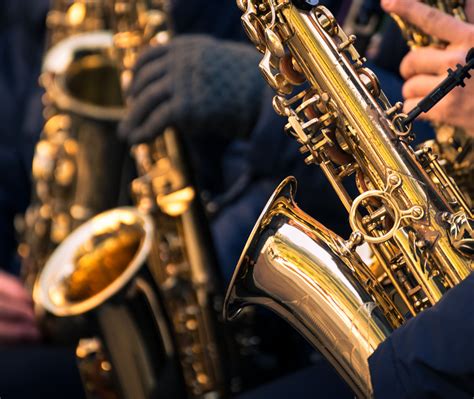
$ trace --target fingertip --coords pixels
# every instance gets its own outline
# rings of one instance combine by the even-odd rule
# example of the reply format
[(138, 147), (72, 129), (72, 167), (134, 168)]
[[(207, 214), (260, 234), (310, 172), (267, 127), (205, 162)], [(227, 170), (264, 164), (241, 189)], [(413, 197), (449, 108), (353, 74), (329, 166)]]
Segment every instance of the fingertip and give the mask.
[(410, 85), (406, 83), (402, 86), (402, 97), (406, 100), (410, 98)]
[(410, 52), (403, 58), (400, 64), (399, 70), (400, 74), (404, 80), (406, 80), (410, 78), (412, 74), (412, 68), (411, 63), (412, 65), (411, 58), (411, 52)]
[(22, 301), (28, 303), (32, 303), (32, 298), (31, 293), (27, 291), (27, 290), (17, 277), (10, 275), (5, 273), (2, 277), (0, 293), (0, 296), (8, 298), (12, 300)]
[(403, 107), (403, 112), (406, 113), (407, 113), (413, 109), (416, 105), (417, 104), (417, 100), (415, 99), (409, 99), (405, 101), (404, 100)]
[[(381, 5), (384, 10), (389, 13), (403, 13), (407, 6), (410, 6), (410, 4), (407, 4), (406, 0), (381, 0)], [(412, 1), (414, 0), (409, 0)]]
[(392, 7), (393, 7), (393, 0), (381, 0), (381, 5), (383, 9), (387, 12), (390, 12)]

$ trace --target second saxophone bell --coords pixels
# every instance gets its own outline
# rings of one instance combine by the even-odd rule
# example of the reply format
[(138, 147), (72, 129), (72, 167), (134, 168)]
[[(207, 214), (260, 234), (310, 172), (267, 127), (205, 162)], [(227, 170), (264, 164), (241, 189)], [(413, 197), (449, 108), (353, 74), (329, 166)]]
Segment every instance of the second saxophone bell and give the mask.
[[(61, 319), (67, 320), (69, 325), (77, 321), (78, 330), (73, 332), (75, 339), (81, 339), (77, 351), (81, 373), (86, 382), (88, 394), (93, 395), (109, 389), (113, 398), (142, 399), (154, 397), (161, 385), (168, 385), (163, 398), (182, 397), (181, 385), (179, 373), (170, 370), (176, 368), (175, 347), (158, 292), (149, 275), (149, 269), (146, 262), (151, 250), (154, 234), (154, 224), (151, 217), (132, 207), (123, 207), (99, 214), (75, 230), (56, 250), (46, 264), (35, 285), (33, 293), (35, 305)], [(108, 367), (104, 372), (100, 359), (106, 359)], [(96, 347), (91, 355), (85, 354), (91, 345)]]
[(35, 285), (33, 294), (36, 303), (40, 304), (48, 311), (59, 317), (74, 316), (84, 314), (95, 309), (126, 287), (139, 271), (149, 252), (153, 235), (153, 223), (149, 216), (142, 214), (134, 208), (119, 208), (98, 215), (73, 232), (58, 248), (47, 262), (44, 269)]

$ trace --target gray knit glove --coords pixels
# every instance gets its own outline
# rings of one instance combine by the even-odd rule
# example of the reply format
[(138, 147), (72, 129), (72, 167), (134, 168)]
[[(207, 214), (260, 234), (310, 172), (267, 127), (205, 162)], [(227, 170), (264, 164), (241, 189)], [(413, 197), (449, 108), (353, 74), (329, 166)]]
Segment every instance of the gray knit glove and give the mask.
[(258, 116), (265, 85), (258, 68), (258, 63), (261, 56), (252, 46), (233, 42), (217, 40), (203, 35), (185, 35), (175, 38), (168, 46), (149, 48), (140, 58), (135, 69), (135, 78), (130, 89), (131, 103), (129, 111), (119, 128), (119, 136), (132, 144), (152, 140), (168, 126), (176, 127), (185, 134), (197, 135), (201, 134), (232, 138), (247, 136), (253, 127)]

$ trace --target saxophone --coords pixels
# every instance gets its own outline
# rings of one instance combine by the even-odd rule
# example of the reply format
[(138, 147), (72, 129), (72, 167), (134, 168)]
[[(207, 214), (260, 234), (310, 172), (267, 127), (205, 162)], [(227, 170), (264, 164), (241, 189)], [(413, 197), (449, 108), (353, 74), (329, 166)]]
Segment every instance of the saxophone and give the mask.
[[(165, 310), (169, 316), (185, 383), (190, 397), (221, 397), (225, 391), (223, 363), (223, 344), (219, 342), (218, 325), (218, 313), (223, 299), (218, 289), (222, 287), (206, 218), (191, 172), (184, 144), (178, 132), (174, 128), (169, 128), (151, 144), (140, 144), (132, 149), (139, 177), (132, 183), (132, 192), (137, 208), (144, 213), (152, 215), (156, 227), (154, 240), (148, 259), (148, 266), (163, 298)], [(115, 28), (114, 41), (122, 67), (122, 82), (124, 86), (130, 84), (131, 70), (142, 47), (149, 44), (157, 46), (166, 44), (172, 36), (170, 16), (170, 0), (153, 0), (151, 8), (146, 9), (146, 1), (134, 1), (114, 0)], [(140, 13), (147, 9), (148, 26), (140, 27)], [(155, 32), (152, 38), (149, 32)], [(136, 38), (141, 37), (141, 44)]]
[[(224, 304), (224, 317), (232, 320), (247, 305), (258, 304), (271, 309), (291, 324), (322, 352), (360, 398), (371, 398), (373, 394), (367, 358), (410, 315), (415, 315), (436, 303), (446, 291), (460, 282), (471, 273), (474, 242), (472, 214), (458, 189), (440, 166), (436, 156), (426, 150), (415, 151), (408, 145), (412, 127), (403, 125), (402, 104), (390, 105), (374, 73), (368, 68), (354, 46), (355, 36), (347, 36), (328, 9), (311, 0), (239, 0), (237, 4), (243, 12), (243, 25), (251, 40), (264, 55), (260, 68), (269, 85), (278, 93), (272, 102), (277, 113), (289, 119), (285, 129), (300, 145), (307, 165), (318, 164), (349, 213), (349, 222), (353, 232), (346, 241), (302, 211), (295, 203), (296, 180), (291, 177), (286, 179), (273, 194), (248, 240), (230, 284)], [(356, 251), (367, 243), (376, 259), (364, 262)], [(360, 194), (353, 199), (345, 187), (348, 178), (355, 179)]]
[[(34, 291), (35, 302), (58, 317), (86, 317), (93, 320), (91, 324), (98, 325), (97, 337), (80, 340), (77, 352), (86, 385), (93, 388), (90, 394), (96, 395), (114, 380), (120, 397), (134, 399), (155, 397), (172, 398), (218, 398), (224, 396), (228, 388), (223, 354), (225, 350), (218, 319), (223, 300), (219, 290), (220, 282), (203, 209), (187, 163), (188, 158), (179, 133), (170, 127), (152, 143), (139, 144), (132, 149), (138, 175), (130, 187), (136, 208), (118, 208), (99, 214), (73, 232), (53, 253), (36, 283)], [(130, 82), (132, 66), (145, 45), (164, 45), (171, 38), (168, 0), (143, 1), (114, 0), (107, 2), (113, 34), (112, 52), (120, 73), (120, 80), (124, 91)], [(94, 381), (93, 376), (103, 369), (104, 360), (109, 373), (107, 378)]]
[[(424, 144), (433, 148), (440, 158), (442, 166), (445, 168), (449, 175), (453, 177), (472, 208), (474, 197), (474, 180), (472, 176), (474, 172), (474, 143), (471, 137), (465, 133), (462, 129), (447, 125), (442, 124), (438, 124), (434, 126), (436, 133), (436, 139)], [(399, 26), (410, 48), (415, 49), (421, 47), (433, 46), (439, 48), (445, 48), (447, 44), (437, 38), (426, 34), (416, 27), (396, 15), (392, 15)], [(425, 0), (424, 3), (438, 9), (463, 21), (467, 21), (467, 17), (465, 11), (465, 0)]]
[(21, 237), (18, 251), (22, 260), (22, 274), (27, 286), (32, 288), (37, 275), (56, 246), (66, 238), (73, 229), (94, 215), (117, 205), (123, 165), (127, 148), (116, 138), (115, 129), (124, 111), (118, 71), (109, 53), (112, 42), (111, 34), (103, 30), (106, 26), (98, 1), (55, 1), (47, 18), (48, 30), (48, 50), (45, 57), (40, 81), (45, 90), (43, 98), (46, 122), (36, 147), (32, 167), (32, 178), (33, 182), (32, 201), (23, 218), (17, 218), (17, 228)]

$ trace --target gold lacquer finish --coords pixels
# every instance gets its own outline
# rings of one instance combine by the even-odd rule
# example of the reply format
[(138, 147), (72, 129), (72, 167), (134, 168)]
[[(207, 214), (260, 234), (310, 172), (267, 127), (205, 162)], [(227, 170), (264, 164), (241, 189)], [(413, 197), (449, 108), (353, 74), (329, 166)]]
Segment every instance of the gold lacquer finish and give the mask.
[[(296, 188), (296, 181), (292, 178), (287, 178), (274, 193), (253, 231), (239, 263), (238, 270), (234, 276), (226, 300), (226, 318), (234, 318), (245, 305), (256, 304), (268, 307), (284, 318), (302, 333), (312, 344), (320, 349), (358, 394), (365, 396), (370, 385), (370, 376), (366, 362), (368, 357), (375, 349), (392, 331), (392, 325), (399, 325), (401, 317), (383, 292), (377, 292), (378, 287), (372, 287), (371, 296), (362, 282), (368, 282), (375, 279), (357, 255), (348, 248), (344, 240), (302, 212), (296, 205), (293, 198)], [(383, 303), (393, 310), (390, 324), (376, 303)]]
[(47, 16), (46, 23), (48, 30), (48, 47), (51, 47), (63, 40), (80, 33), (105, 30), (105, 11), (102, 0), (52, 0), (50, 8)]
[(72, 301), (84, 300), (97, 294), (109, 285), (121, 275), (132, 261), (140, 247), (142, 235), (140, 226), (121, 223), (117, 226), (114, 226), (115, 230), (104, 232), (90, 238), (76, 252), (74, 259), (74, 270), (64, 281), (66, 292), (66, 297)]
[(31, 203), (24, 218), (18, 218), (16, 223), (21, 237), (21, 242), (18, 251), (22, 259), (22, 274), (27, 286), (32, 289), (37, 275), (42, 269), (52, 251), (78, 226), (96, 214), (116, 206), (118, 201), (125, 150), (124, 144), (119, 141), (115, 134), (116, 126), (124, 111), (119, 71), (110, 51), (112, 46), (112, 34), (105, 30), (107, 26), (102, 2), (95, 0), (90, 1), (54, 1), (48, 16), (48, 49), (44, 59), (40, 81), (45, 90), (43, 100), (46, 122), (35, 150), (32, 171), (33, 186)]
[[(98, 337), (80, 341), (78, 353), (91, 353), (78, 358), (86, 385), (100, 388), (101, 382), (91, 380), (89, 369), (96, 367), (98, 358), (108, 362), (117, 382), (114, 390), (120, 397), (134, 399), (153, 397), (166, 385), (165, 397), (206, 397), (219, 398), (225, 394), (227, 386), (222, 342), (218, 341), (219, 315), (222, 297), (214, 255), (204, 213), (187, 164), (188, 160), (178, 132), (169, 128), (152, 143), (138, 144), (132, 151), (139, 176), (132, 182), (131, 192), (137, 208), (117, 209), (100, 214), (76, 230), (61, 244), (48, 261), (36, 285), (35, 300), (55, 316), (93, 315), (99, 331)], [(141, 51), (148, 45), (165, 45), (170, 38), (169, 0), (141, 1), (108, 0), (103, 3), (111, 29), (108, 53), (118, 74), (119, 92), (125, 92), (132, 77), (132, 69)], [(131, 315), (129, 310), (139, 300), (144, 301), (136, 314)], [(117, 327), (133, 336), (125, 338), (116, 332)], [(135, 331), (128, 325), (139, 326)], [(140, 316), (141, 323), (134, 321)]]
[[(474, 143), (471, 137), (462, 129), (456, 127), (443, 124), (435, 124), (436, 140), (425, 143), (424, 146), (432, 150), (438, 156), (443, 167), (451, 177), (452, 176), (463, 193), (468, 204), (472, 209), (474, 197), (474, 178), (472, 177), (474, 172)], [(426, 34), (413, 25), (405, 21), (397, 15), (392, 15), (402, 31), (409, 46), (413, 49), (430, 46), (440, 48), (445, 48), (447, 44), (435, 37)], [(463, 21), (467, 20), (464, 0), (423, 0), (424, 3), (456, 17)], [(437, 176), (434, 170), (432, 175)]]
[[(279, 188), (268, 205), (247, 244), (228, 291), (225, 304), (226, 316), (233, 317), (242, 306), (257, 303), (269, 307), (296, 326), (313, 344), (323, 352), (360, 397), (372, 397), (367, 359), (380, 342), (410, 314), (414, 315), (437, 302), (445, 292), (470, 274), (474, 247), (472, 214), (459, 189), (444, 172), (435, 156), (425, 150), (413, 151), (409, 145), (413, 133), (402, 124), (402, 104), (391, 105), (380, 88), (377, 78), (366, 66), (353, 45), (356, 38), (345, 34), (325, 6), (308, 7), (305, 2), (282, 0), (237, 1), (244, 14), (242, 18), (245, 29), (256, 46), (264, 55), (260, 67), (265, 78), (277, 93), (273, 103), (276, 112), (288, 118), (287, 132), (297, 140), (308, 165), (319, 165), (349, 213), (349, 222), (353, 231), (349, 239), (344, 241), (298, 209), (293, 200), (294, 181), (287, 181)], [(353, 251), (367, 243), (375, 257), (375, 262), (366, 265)], [(354, 178), (360, 193), (353, 199), (346, 190), (344, 181)]]
[[(172, 329), (177, 345), (177, 351), (188, 397), (223, 396), (226, 389), (223, 356), (223, 345), (218, 340), (216, 303), (220, 300), (218, 271), (204, 214), (197, 191), (192, 180), (187, 158), (180, 136), (176, 130), (169, 128), (151, 144), (139, 144), (132, 150), (139, 176), (132, 184), (132, 192), (137, 208), (153, 217), (156, 228), (153, 246), (148, 258), (148, 266), (162, 295), (165, 309), (171, 321)], [(164, 45), (171, 39), (172, 33), (169, 10), (170, 2), (166, 0), (154, 0), (149, 8), (147, 1), (130, 1), (114, 0), (113, 4), (114, 14), (114, 44), (117, 59), (121, 65), (123, 87), (127, 87), (131, 78), (131, 69), (143, 47), (150, 44), (155, 46)]]
[[(57, 316), (71, 316), (83, 314), (97, 308), (126, 287), (131, 278), (135, 277), (150, 250), (153, 236), (153, 223), (150, 217), (133, 208), (119, 208), (97, 215), (74, 231), (53, 253), (35, 284), (34, 295), (35, 302), (40, 304), (48, 311)], [(128, 261), (125, 266), (123, 254)]]
[(76, 331), (70, 331), (80, 340), (76, 351), (79, 371), (84, 382), (84, 390), (88, 398), (114, 399), (119, 398), (146, 399), (156, 383), (153, 379), (155, 352), (147, 353), (146, 339), (140, 333), (142, 316), (132, 317), (134, 309), (132, 304), (137, 301), (145, 301), (146, 306), (145, 319), (150, 319), (158, 332), (148, 331), (163, 345), (164, 357), (171, 358), (174, 354), (171, 339), (153, 283), (148, 281), (144, 265), (152, 247), (154, 227), (152, 218), (134, 208), (117, 208), (97, 215), (72, 232), (54, 251), (36, 281), (33, 292), (34, 303), (69, 327), (76, 327)]

